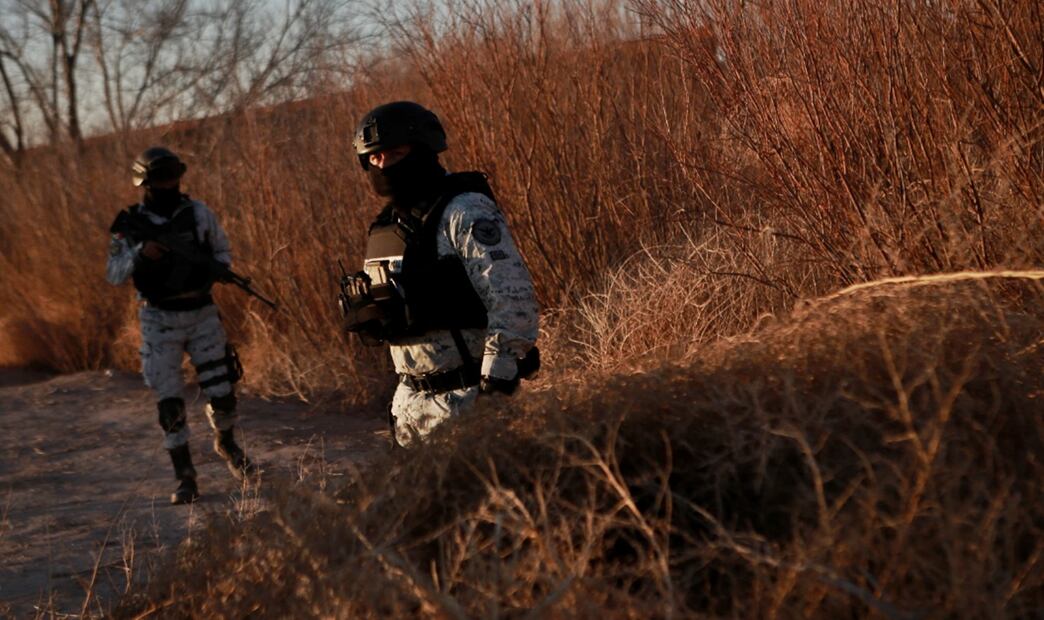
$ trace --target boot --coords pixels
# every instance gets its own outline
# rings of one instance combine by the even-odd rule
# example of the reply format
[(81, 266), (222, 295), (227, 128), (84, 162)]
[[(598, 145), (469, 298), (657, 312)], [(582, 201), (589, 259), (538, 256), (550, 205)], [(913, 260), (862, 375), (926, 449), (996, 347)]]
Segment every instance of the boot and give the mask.
[(198, 488), (196, 482), (196, 472), (192, 464), (188, 443), (170, 450), (169, 450), (176, 477), (179, 481), (179, 486), (171, 496), (170, 500), (172, 505), (179, 505), (195, 502), (199, 497)]
[(233, 427), (220, 432), (215, 436), (214, 449), (225, 461), (231, 473), (239, 480), (243, 480), (257, 472), (257, 468), (238, 445), (235, 440)]

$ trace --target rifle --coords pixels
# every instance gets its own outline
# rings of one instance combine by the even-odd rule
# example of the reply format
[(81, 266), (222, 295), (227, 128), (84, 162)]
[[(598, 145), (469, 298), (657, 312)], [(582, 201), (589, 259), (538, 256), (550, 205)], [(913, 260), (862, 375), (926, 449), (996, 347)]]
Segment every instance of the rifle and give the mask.
[(192, 263), (206, 265), (217, 282), (232, 284), (259, 300), (274, 310), (278, 310), (277, 304), (256, 291), (251, 285), (251, 279), (235, 273), (224, 263), (217, 260), (210, 254), (202, 251), (169, 232), (163, 232), (161, 228), (140, 215), (134, 215), (125, 210), (120, 212), (111, 230), (129, 237), (137, 242), (153, 241), (164, 246), (176, 255)]

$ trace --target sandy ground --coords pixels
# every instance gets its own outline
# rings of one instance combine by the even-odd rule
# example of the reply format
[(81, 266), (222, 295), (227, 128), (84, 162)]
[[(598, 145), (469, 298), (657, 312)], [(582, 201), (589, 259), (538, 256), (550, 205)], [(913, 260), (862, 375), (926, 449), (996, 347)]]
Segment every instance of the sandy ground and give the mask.
[(79, 616), (88, 588), (93, 592), (89, 605), (94, 612), (103, 611), (123, 592), (129, 579), (144, 579), (152, 565), (197, 530), (213, 512), (224, 515), (254, 509), (262, 501), (266, 480), (312, 478), (317, 470), (331, 478), (387, 449), (388, 435), (380, 413), (319, 410), (299, 402), (272, 402), (246, 396), (240, 397), (241, 442), (249, 454), (264, 467), (260, 487), (246, 488), (234, 480), (211, 448), (212, 435), (202, 410), (204, 401), (195, 389), (186, 389), (193, 454), (203, 498), (193, 506), (169, 506), (169, 495), (176, 485), (168, 457), (163, 449), (152, 398), (135, 373), (92, 372), (52, 377), (21, 370), (0, 370), (0, 614), (23, 618), (47, 611), (49, 617)]

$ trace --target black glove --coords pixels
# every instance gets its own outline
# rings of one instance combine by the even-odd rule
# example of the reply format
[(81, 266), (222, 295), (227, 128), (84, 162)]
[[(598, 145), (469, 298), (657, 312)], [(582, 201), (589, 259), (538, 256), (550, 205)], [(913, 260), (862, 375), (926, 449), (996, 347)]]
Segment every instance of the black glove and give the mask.
[(529, 350), (523, 358), (519, 359), (517, 363), (518, 375), (521, 379), (532, 379), (541, 368), (541, 361), (539, 348), (534, 345)]
[(517, 376), (511, 380), (501, 379), (489, 376), (481, 376), (479, 387), (481, 393), (490, 394), (498, 392), (508, 395), (512, 394), (519, 388), (520, 380)]

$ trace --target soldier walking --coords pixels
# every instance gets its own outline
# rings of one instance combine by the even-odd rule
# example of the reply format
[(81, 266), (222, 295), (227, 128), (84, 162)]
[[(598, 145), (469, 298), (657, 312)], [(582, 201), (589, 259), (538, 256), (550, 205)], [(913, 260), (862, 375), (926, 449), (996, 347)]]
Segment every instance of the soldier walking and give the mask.
[[(133, 162), (133, 184), (144, 189), (143, 202), (121, 212), (112, 226), (106, 277), (115, 286), (131, 278), (142, 304), (139, 314), (142, 337), (142, 367), (145, 383), (155, 392), (160, 425), (179, 485), (170, 498), (172, 504), (191, 503), (200, 497), (188, 444), (189, 434), (182, 391), (184, 386), (181, 367), (185, 351), (196, 369), (199, 385), (209, 401), (204, 410), (215, 433), (214, 449), (224, 458), (233, 474), (241, 479), (254, 468), (234, 438), (237, 402), (233, 386), (243, 373), (234, 350), (228, 342), (210, 290), (219, 271), (213, 261), (226, 268), (232, 263), (228, 239), (213, 212), (204, 204), (180, 192), (180, 180), (187, 167), (172, 151), (162, 147), (151, 147)], [(191, 255), (175, 252), (157, 238), (192, 249), (207, 260), (193, 259)]]
[(369, 343), (388, 343), (399, 381), (390, 409), (394, 440), (405, 446), (430, 433), (438, 424), (470, 407), (480, 393), (511, 394), (540, 364), (535, 342), (538, 331), (538, 308), (531, 279), (484, 175), (477, 172), (447, 174), (437, 155), (447, 148), (445, 132), (437, 116), (417, 103), (401, 101), (378, 106), (363, 118), (354, 140), (355, 150), (376, 194), (389, 200), (370, 228), (363, 271), (347, 279), (342, 301), (348, 330), (359, 333)]

